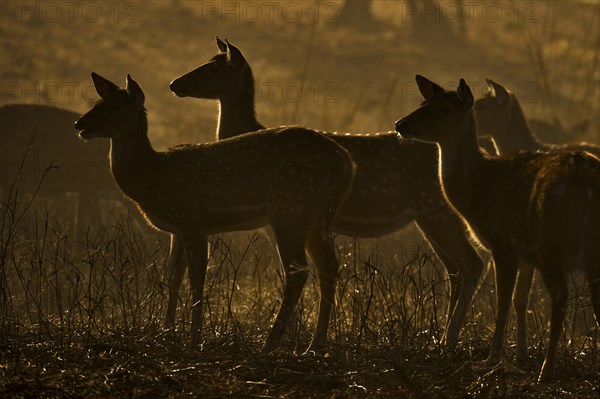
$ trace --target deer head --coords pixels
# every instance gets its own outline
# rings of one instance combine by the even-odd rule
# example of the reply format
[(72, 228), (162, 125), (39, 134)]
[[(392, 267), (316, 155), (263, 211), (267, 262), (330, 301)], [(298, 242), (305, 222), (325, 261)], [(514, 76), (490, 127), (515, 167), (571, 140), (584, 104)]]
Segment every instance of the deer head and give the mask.
[(506, 88), (490, 79), (486, 79), (488, 87), (486, 95), (476, 101), (474, 107), (478, 125), (478, 130), (484, 134), (497, 132), (499, 128), (505, 126), (509, 119), (508, 116), (513, 98), (513, 94), (509, 92)]
[(469, 119), (474, 100), (471, 90), (462, 78), (456, 92), (446, 91), (440, 86), (417, 74), (416, 79), (419, 88), (425, 100), (417, 110), (396, 122), (396, 131), (405, 137), (418, 139), (424, 141), (443, 142), (454, 133), (463, 130), (455, 128), (465, 125)]
[(192, 71), (177, 78), (171, 82), (170, 87), (171, 91), (176, 95), (180, 97), (188, 97), (214, 99), (221, 99), (223, 96), (240, 93), (241, 79), (243, 75), (249, 68), (245, 58), (240, 50), (227, 41), (223, 42), (217, 37), (216, 42), (220, 52), (209, 61), (201, 65)]
[(126, 89), (121, 89), (115, 84), (93, 72), (91, 75), (93, 82), (100, 99), (89, 112), (84, 115), (75, 122), (75, 129), (79, 131), (79, 136), (85, 139), (90, 139), (98, 137), (105, 138), (114, 138), (127, 132), (130, 132), (138, 126), (139, 116), (145, 115), (144, 103), (145, 97), (139, 85), (128, 74), (126, 81)]

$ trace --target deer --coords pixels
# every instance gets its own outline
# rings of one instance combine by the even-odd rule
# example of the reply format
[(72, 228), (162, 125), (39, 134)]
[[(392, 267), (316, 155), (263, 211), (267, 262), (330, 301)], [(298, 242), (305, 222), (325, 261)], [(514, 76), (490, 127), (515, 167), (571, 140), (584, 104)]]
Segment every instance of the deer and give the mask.
[(115, 181), (124, 194), (134, 202), (150, 225), (171, 234), (168, 271), (169, 298), (165, 326), (173, 326), (178, 298), (186, 263), (192, 292), (192, 344), (198, 344), (201, 337), (203, 290), (207, 267), (208, 235), (231, 231), (248, 230), (270, 225), (274, 233), (285, 277), (283, 299), (275, 320), (263, 348), (265, 353), (277, 349), (290, 315), (297, 303), (309, 274), (306, 253), (316, 264), (321, 293), (317, 324), (309, 350), (320, 351), (326, 346), (328, 324), (333, 304), (338, 265), (330, 231), (331, 222), (348, 192), (354, 176), (354, 165), (347, 151), (317, 131), (296, 127), (285, 127), (262, 130), (242, 137), (205, 144), (183, 144), (161, 152), (154, 150), (148, 137), (147, 111), (144, 106), (145, 96), (139, 84), (127, 74), (125, 90), (97, 74), (92, 72), (92, 80), (100, 100), (91, 110), (75, 122), (75, 128), (84, 140), (101, 138), (110, 140), (110, 168)]
[(488, 87), (487, 93), (483, 97), (476, 100), (474, 107), (479, 132), (491, 135), (495, 140), (500, 153), (512, 152), (521, 150), (554, 152), (559, 151), (587, 151), (600, 157), (600, 146), (587, 143), (548, 144), (541, 141), (531, 128), (519, 102), (514, 94), (501, 85), (490, 79), (486, 79)]
[[(584, 143), (548, 144), (541, 141), (531, 127), (515, 95), (500, 84), (490, 79), (486, 79), (487, 85), (487, 93), (475, 101), (474, 110), (479, 134), (478, 141), (480, 145), (485, 138), (492, 138), (496, 143), (498, 153), (507, 153), (521, 150), (550, 152), (563, 151), (587, 151), (600, 157), (600, 147), (592, 144)], [(534, 275), (534, 267), (521, 261), (519, 270), (513, 305), (515, 309), (517, 325), (517, 362), (526, 364), (529, 360), (526, 327), (526, 314), (528, 306), (528, 299)]]
[[(479, 138), (489, 140), (490, 134), (505, 137), (507, 148), (514, 148), (510, 151), (522, 149), (517, 145), (526, 143), (530, 149), (550, 150), (564, 143), (565, 138), (584, 135), (589, 129), (590, 124), (587, 118), (569, 126), (564, 126), (559, 119), (555, 117), (550, 120), (520, 117), (516, 115), (523, 112), (519, 103), (514, 94), (498, 83), (490, 79), (486, 79), (488, 92), (481, 98), (476, 100), (475, 109), (481, 108), (476, 118), (483, 119), (477, 123), (481, 127)], [(517, 132), (502, 133), (507, 129), (507, 120), (499, 120), (501, 114), (512, 120), (513, 127), (520, 127)], [(494, 125), (495, 121), (501, 125)], [(516, 108), (513, 110), (513, 103)]]
[[(394, 132), (368, 134), (351, 134), (323, 133), (349, 151), (357, 166), (355, 179), (349, 195), (333, 222), (332, 229), (336, 233), (358, 238), (376, 238), (396, 231), (414, 222), (425, 236), (436, 254), (445, 267), (449, 277), (450, 295), (447, 312), (447, 320), (442, 338), (444, 345), (453, 346), (457, 343), (464, 320), (485, 264), (470, 243), (463, 222), (447, 203), (443, 195), (437, 176), (437, 149), (435, 145), (414, 140), (399, 139)], [(171, 82), (170, 88), (176, 96), (218, 100), (220, 109), (217, 136), (218, 140), (245, 135), (254, 130), (264, 128), (257, 120), (254, 107), (254, 80), (251, 68), (241, 51), (233, 45), (216, 37), (219, 52), (207, 62)]]
[[(48, 172), (35, 195), (38, 200), (52, 199), (57, 200), (61, 199), (65, 193), (75, 193), (77, 202), (75, 215), (63, 211), (64, 207), (60, 207), (56, 215), (59, 220), (73, 220), (76, 235), (86, 233), (86, 225), (97, 225), (100, 221), (98, 217), (102, 208), (100, 199), (113, 201), (115, 205), (129, 211), (134, 215), (136, 211), (128, 207), (129, 201), (125, 201), (120, 191), (116, 186), (111, 176), (106, 155), (109, 146), (99, 142), (85, 144), (70, 134), (73, 122), (80, 115), (70, 110), (43, 104), (8, 104), (0, 106), (0, 131), (2, 135), (2, 145), (0, 145), (0, 158), (2, 162), (0, 169), (0, 201), (6, 201), (12, 183), (20, 198), (34, 195), (45, 171), (48, 167)], [(20, 162), (24, 162), (19, 175)]]
[(485, 155), (477, 145), (477, 131), (472, 91), (462, 78), (456, 91), (448, 91), (424, 77), (417, 74), (416, 81), (425, 100), (419, 108), (396, 122), (396, 130), (401, 136), (436, 143), (440, 148), (439, 175), (445, 197), (461, 216), (476, 239), (491, 252), (494, 260), (497, 294), (497, 314), (495, 328), (486, 365), (499, 364), (502, 359), (504, 337), (511, 298), (516, 283), (519, 257), (539, 270), (551, 299), (550, 335), (544, 361), (538, 377), (538, 382), (546, 382), (554, 378), (556, 352), (564, 318), (568, 294), (567, 275), (578, 269), (583, 269), (589, 281), (596, 320), (600, 323), (600, 238), (600, 159), (585, 151), (559, 152), (550, 153), (525, 151), (494, 156)]

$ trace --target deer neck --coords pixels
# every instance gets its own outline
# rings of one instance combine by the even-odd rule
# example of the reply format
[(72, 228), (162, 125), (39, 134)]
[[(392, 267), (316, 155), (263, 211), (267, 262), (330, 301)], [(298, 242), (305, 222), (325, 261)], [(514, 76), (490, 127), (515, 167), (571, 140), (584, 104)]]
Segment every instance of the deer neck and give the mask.
[(115, 180), (124, 193), (135, 199), (139, 195), (141, 195), (145, 186), (149, 180), (148, 175), (152, 173), (153, 167), (157, 159), (158, 154), (152, 147), (147, 135), (147, 118), (144, 110), (134, 129), (119, 136), (111, 139), (110, 154), (110, 166)]
[(439, 173), (444, 189), (450, 200), (454, 205), (458, 207), (465, 201), (469, 201), (470, 194), (474, 191), (470, 188), (477, 184), (480, 177), (481, 166), (484, 161), (484, 156), (481, 152), (477, 142), (475, 122), (472, 111), (465, 120), (463, 125), (455, 127), (461, 131), (458, 141), (456, 139), (439, 142), (440, 154)]
[(504, 134), (500, 135), (497, 142), (502, 153), (521, 150), (530, 150), (528, 151), (543, 149), (544, 145), (539, 140), (535, 134), (531, 129), (527, 121), (521, 106), (515, 98), (511, 98), (510, 106), (508, 115), (508, 119), (503, 127), (505, 130)]
[(225, 93), (221, 96), (219, 104), (219, 119), (217, 131), (217, 139), (221, 140), (233, 137), (245, 133), (261, 129), (265, 127), (259, 123), (256, 118), (254, 106), (254, 80), (249, 67), (247, 67), (242, 78), (242, 84), (239, 91), (229, 93)]

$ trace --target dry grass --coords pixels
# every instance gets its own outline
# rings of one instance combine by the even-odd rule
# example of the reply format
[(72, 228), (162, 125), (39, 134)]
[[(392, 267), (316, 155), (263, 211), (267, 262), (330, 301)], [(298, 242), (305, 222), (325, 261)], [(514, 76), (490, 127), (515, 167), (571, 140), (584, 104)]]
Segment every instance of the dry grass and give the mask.
[[(206, 287), (207, 303), (204, 314), (204, 340), (198, 348), (189, 346), (190, 296), (185, 286), (174, 331), (161, 328), (166, 301), (165, 275), (168, 247), (166, 239), (150, 240), (142, 236), (127, 219), (115, 219), (113, 226), (90, 229), (86, 235), (77, 238), (65, 234), (49, 220), (40, 217), (29, 235), (21, 232), (19, 216), (35, 210), (15, 198), (0, 207), (0, 294), (2, 314), (0, 321), (0, 397), (81, 397), (100, 396), (123, 397), (185, 396), (220, 397), (430, 397), (499, 396), (538, 397), (541, 393), (559, 397), (567, 392), (582, 397), (597, 395), (600, 370), (598, 359), (599, 334), (590, 315), (589, 292), (573, 291), (558, 364), (558, 380), (551, 385), (539, 386), (533, 383), (542, 360), (548, 317), (547, 296), (539, 286), (533, 292), (529, 320), (532, 361), (529, 369), (482, 370), (478, 365), (492, 331), (495, 301), (490, 276), (485, 280), (467, 318), (460, 345), (452, 351), (440, 345), (446, 316), (447, 298), (444, 273), (426, 244), (405, 231), (380, 240), (357, 240), (338, 236), (336, 242), (342, 264), (330, 334), (330, 349), (327, 356), (299, 355), (309, 342), (316, 315), (318, 294), (316, 280), (313, 275), (299, 304), (300, 315), (279, 352), (267, 355), (259, 353), (281, 298), (281, 274), (273, 246), (263, 234), (241, 234), (215, 236), (211, 244), (210, 266)], [(509, 345), (508, 359), (513, 358), (515, 349)]]

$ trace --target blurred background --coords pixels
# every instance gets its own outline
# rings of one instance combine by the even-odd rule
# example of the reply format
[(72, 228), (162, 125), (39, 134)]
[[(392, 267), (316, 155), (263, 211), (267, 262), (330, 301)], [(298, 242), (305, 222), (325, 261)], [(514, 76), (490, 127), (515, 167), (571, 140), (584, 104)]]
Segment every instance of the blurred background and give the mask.
[(217, 102), (174, 98), (167, 83), (216, 55), (215, 35), (227, 39), (244, 53), (255, 74), (258, 118), (267, 126), (296, 123), (326, 130), (357, 132), (391, 130), (395, 119), (410, 112), (421, 100), (413, 79), (417, 72), (451, 88), (463, 76), (479, 97), (486, 92), (485, 78), (490, 78), (515, 91), (528, 117), (554, 121), (567, 128), (587, 120), (589, 127), (576, 138), (599, 143), (599, 4), (595, 1), (391, 1), (381, 0), (329, 1), (284, 1), (270, 2), (165, 0), (142, 2), (2, 2), (1, 58), (2, 104), (19, 103), (52, 104), (83, 114), (96, 98), (89, 76), (92, 70), (122, 85), (128, 72), (140, 82), (146, 94), (151, 139), (159, 148), (183, 142), (213, 141), (216, 122)]

